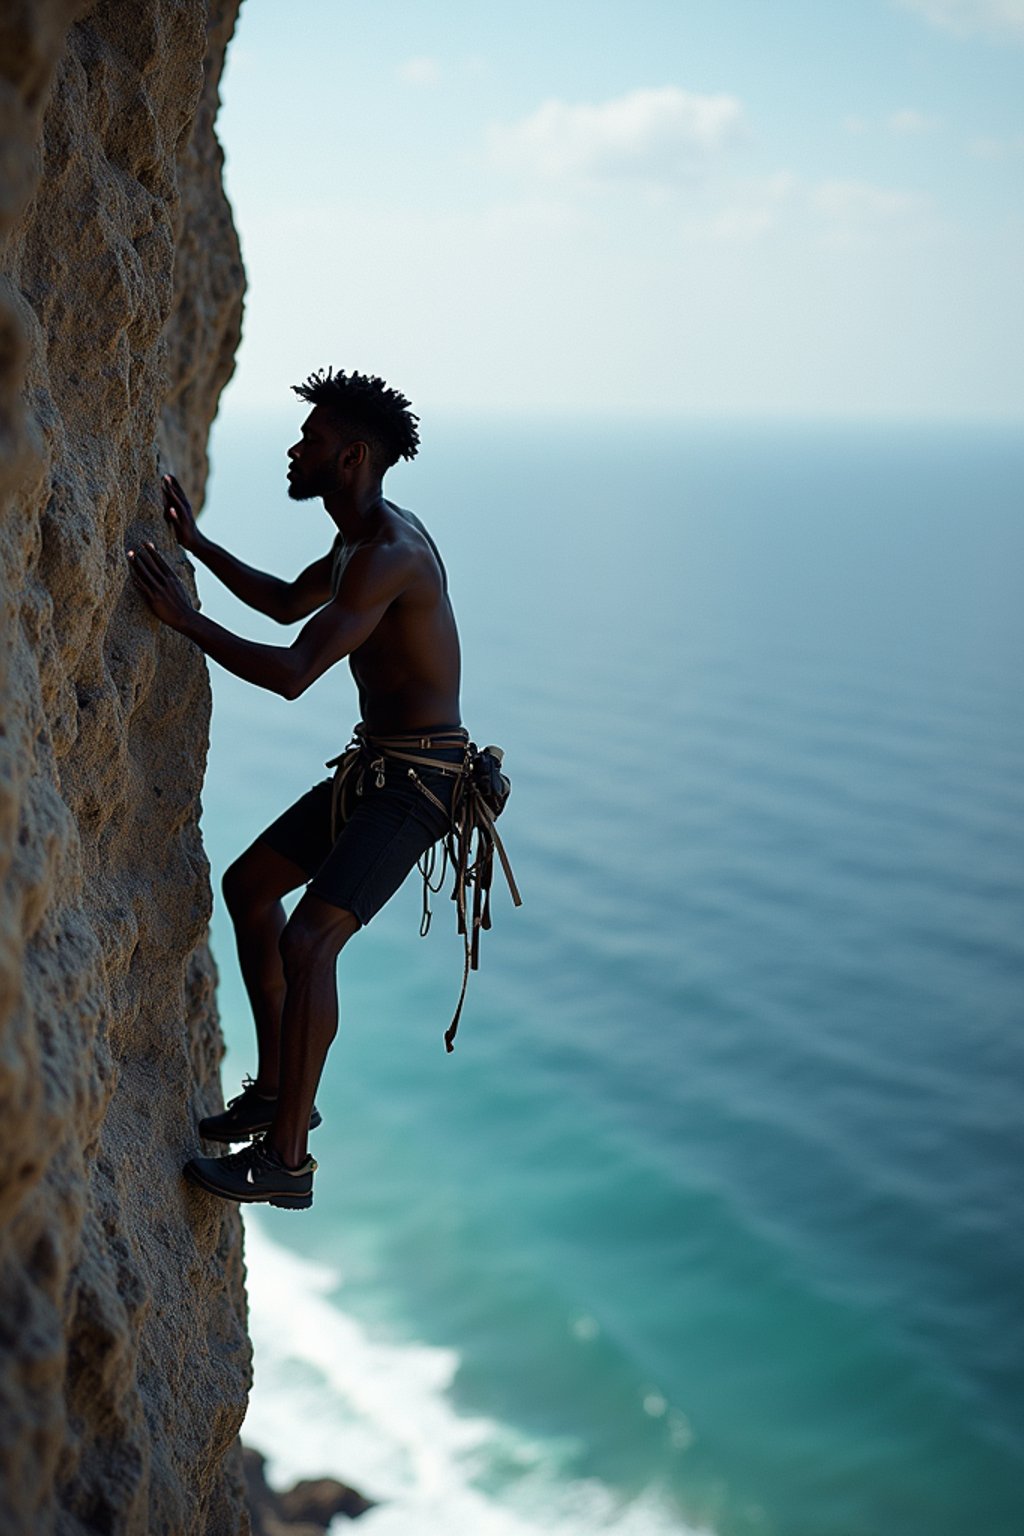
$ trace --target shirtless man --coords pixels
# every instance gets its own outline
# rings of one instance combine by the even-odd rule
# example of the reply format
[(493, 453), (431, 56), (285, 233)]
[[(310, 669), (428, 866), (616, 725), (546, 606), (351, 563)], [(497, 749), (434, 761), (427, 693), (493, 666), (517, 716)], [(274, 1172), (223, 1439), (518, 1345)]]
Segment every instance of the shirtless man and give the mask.
[[(312, 408), (289, 455), (289, 496), (296, 501), (320, 498), (338, 531), (331, 550), (289, 583), (246, 566), (200, 533), (183, 490), (171, 475), (163, 480), (165, 512), (179, 543), (249, 605), (284, 624), (309, 619), (290, 646), (259, 644), (240, 638), (196, 611), (184, 587), (151, 542), (127, 551), (133, 580), (157, 618), (194, 641), (206, 654), (244, 680), (294, 700), (332, 665), (347, 657), (359, 693), (361, 754), (351, 778), (359, 783), (338, 836), (332, 838), (332, 782), (325, 778), (268, 827), (226, 872), (223, 888), (258, 1036), (258, 1071), (223, 1113), (199, 1122), (204, 1138), (226, 1144), (255, 1137), (243, 1150), (219, 1158), (193, 1157), (183, 1171), (192, 1182), (223, 1198), (301, 1208), (311, 1205), (314, 1161), (307, 1153), (307, 1133), (321, 1121), (313, 1100), (327, 1052), (337, 1030), (336, 959), (347, 942), (387, 901), (424, 853), (447, 831), (453, 791), (468, 739), (459, 722), (460, 649), (444, 568), (436, 547), (418, 518), (383, 498), (382, 476), (400, 457), (412, 459), (418, 447), (417, 421), (404, 397), (376, 378), (327, 370), (294, 389)], [(420, 758), (415, 771), (374, 749), (381, 739)], [(287, 922), (280, 898), (301, 885), (307, 888)]]

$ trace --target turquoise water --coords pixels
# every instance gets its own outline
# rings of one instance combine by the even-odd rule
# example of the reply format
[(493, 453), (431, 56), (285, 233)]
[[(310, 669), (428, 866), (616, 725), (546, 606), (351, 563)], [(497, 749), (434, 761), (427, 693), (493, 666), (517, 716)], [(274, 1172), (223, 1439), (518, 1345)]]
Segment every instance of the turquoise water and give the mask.
[[(325, 1074), (314, 1211), (247, 1215), (257, 1382), (246, 1433), (255, 1445), (280, 1442), (279, 1473), (336, 1471), (387, 1501), (362, 1523), (373, 1534), (714, 1531), (720, 1536), (1007, 1536), (1023, 1528), (1021, 1161), (1024, 762), (1024, 446), (1004, 429), (425, 423), (422, 458), (389, 478), (389, 493), (425, 518), (446, 556), (466, 653), (465, 715), (477, 739), (505, 745), (515, 786), (504, 829), (527, 904), (515, 913), (501, 890), (453, 1057), (441, 1045), (460, 977), (450, 902), (421, 942), (415, 881), (349, 948), (340, 964), (342, 1026)], [(342, 668), (290, 705), (214, 670), (215, 715), (203, 830), (217, 872), (343, 747), (355, 715), (354, 689)], [(286, 501), (283, 456), (297, 417), (219, 424), (206, 529), (250, 561), (289, 575), (328, 546), (331, 529), (319, 505)], [(222, 907), (212, 935), (222, 977), (227, 1092), (253, 1064), (250, 1025)], [(253, 637), (284, 637), (199, 574), (206, 611)]]

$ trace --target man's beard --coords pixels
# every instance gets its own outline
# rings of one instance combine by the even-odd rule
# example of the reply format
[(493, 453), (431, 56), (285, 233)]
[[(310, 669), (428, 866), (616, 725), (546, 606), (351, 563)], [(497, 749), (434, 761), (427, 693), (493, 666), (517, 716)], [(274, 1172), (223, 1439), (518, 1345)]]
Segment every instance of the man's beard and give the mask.
[(333, 469), (325, 465), (307, 477), (297, 468), (293, 467), (288, 473), (288, 498), (298, 501), (327, 497), (337, 490), (337, 462)]
[(291, 500), (302, 501), (315, 498), (316, 492), (309, 489), (308, 485), (296, 475), (288, 475), (288, 495)]

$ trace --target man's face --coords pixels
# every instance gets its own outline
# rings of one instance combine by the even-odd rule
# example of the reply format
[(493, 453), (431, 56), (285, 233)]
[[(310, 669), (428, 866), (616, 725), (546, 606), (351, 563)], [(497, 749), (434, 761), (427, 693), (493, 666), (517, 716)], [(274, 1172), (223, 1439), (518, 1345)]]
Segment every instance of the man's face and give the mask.
[(314, 408), (302, 426), (300, 440), (287, 450), (290, 464), (287, 474), (289, 498), (299, 501), (326, 496), (340, 489), (341, 476), (340, 459), (344, 445), (340, 433), (325, 411), (319, 406)]

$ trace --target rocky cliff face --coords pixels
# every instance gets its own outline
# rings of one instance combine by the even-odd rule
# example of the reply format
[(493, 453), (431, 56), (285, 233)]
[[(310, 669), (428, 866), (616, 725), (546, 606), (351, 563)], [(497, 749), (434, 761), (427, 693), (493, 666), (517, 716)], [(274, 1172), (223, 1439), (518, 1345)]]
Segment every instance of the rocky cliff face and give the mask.
[(217, 1105), (220, 1044), (205, 935), (210, 908), (209, 873), (197, 826), (210, 706), (206, 668), (198, 651), (151, 619), (126, 576), (125, 544), (147, 535), (171, 552), (157, 497), (160, 463), (199, 495), (206, 471), (206, 436), (238, 342), (243, 276), (213, 131), (220, 68), (239, 0), (9, 0), (0, 20), (0, 492), (0, 1350), (0, 1506), (4, 1536), (102, 1532), (218, 1536), (247, 1530), (236, 1438), (250, 1380), (238, 1214), (183, 1185), (179, 1166), (195, 1145), (193, 1117)]

